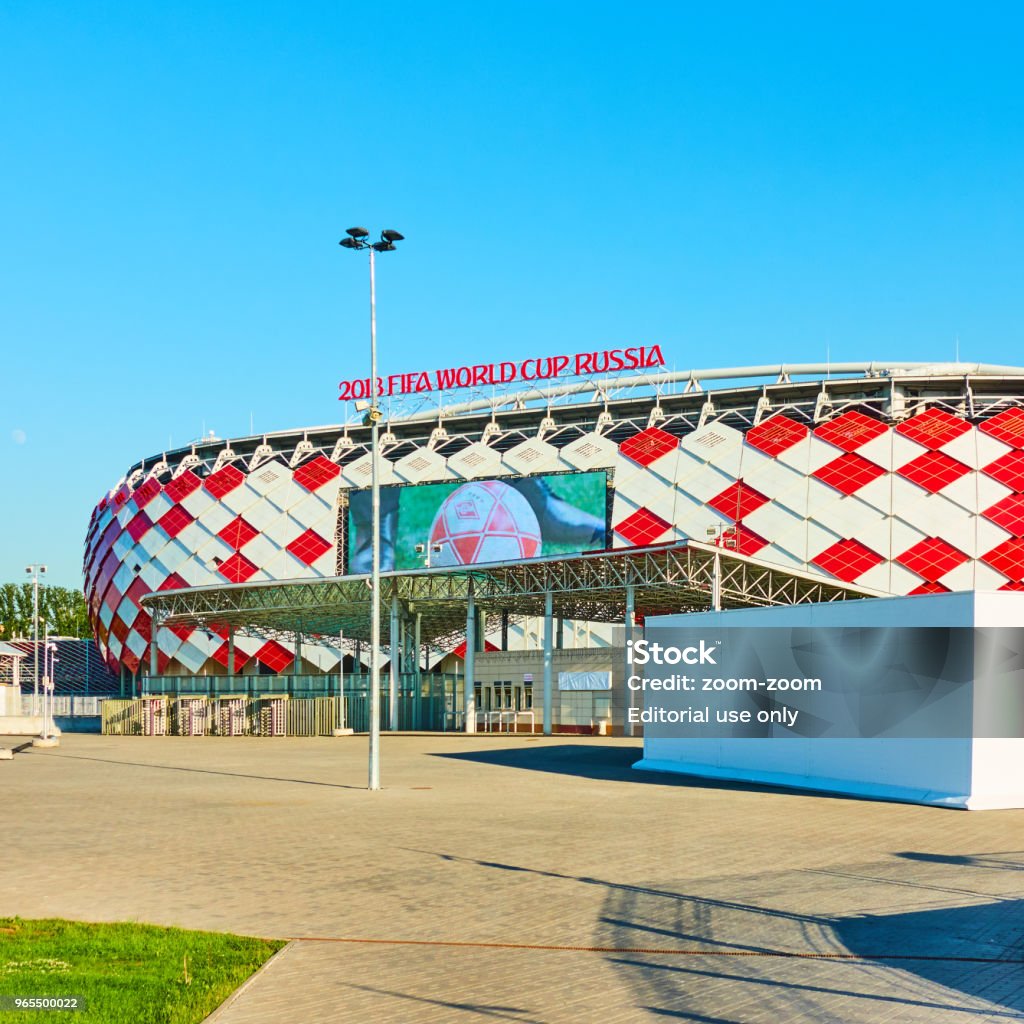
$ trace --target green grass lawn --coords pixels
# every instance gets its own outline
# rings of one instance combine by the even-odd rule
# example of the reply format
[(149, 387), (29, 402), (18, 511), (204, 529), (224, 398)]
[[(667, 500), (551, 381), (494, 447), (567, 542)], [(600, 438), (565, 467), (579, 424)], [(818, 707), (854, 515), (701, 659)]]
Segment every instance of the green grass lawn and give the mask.
[(0, 1022), (39, 1022), (59, 1019), (69, 1024), (190, 1024), (201, 1021), (284, 944), (269, 940), (128, 923), (94, 924), (58, 920), (26, 920), (0, 917), (0, 996), (77, 996), (86, 1004), (84, 1011), (0, 1010)]

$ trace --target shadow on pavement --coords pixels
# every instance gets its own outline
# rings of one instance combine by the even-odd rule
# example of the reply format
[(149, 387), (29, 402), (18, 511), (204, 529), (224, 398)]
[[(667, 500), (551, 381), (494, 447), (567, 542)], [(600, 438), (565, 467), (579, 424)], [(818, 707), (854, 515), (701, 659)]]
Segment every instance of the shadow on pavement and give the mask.
[(918, 899), (955, 898), (959, 905), (893, 914), (832, 916), (800, 911), (767, 905), (764, 892), (790, 892), (809, 876), (832, 872), (797, 870), (706, 880), (697, 893), (692, 879), (632, 883), (436, 851), (417, 850), (455, 865), (465, 865), (504, 874), (529, 875), (602, 888), (606, 894), (600, 916), (594, 923), (592, 951), (606, 954), (606, 962), (623, 973), (638, 1002), (651, 1015), (716, 1024), (747, 1024), (788, 1019), (872, 1022), (883, 1019), (925, 1021), (979, 1015), (989, 1020), (1020, 1019), (1024, 1008), (1024, 900), (929, 884), (911, 859), (949, 864), (949, 858), (903, 858), (903, 871), (884, 877), (887, 862), (867, 868), (872, 874), (841, 873), (847, 885), (870, 883), (937, 894)]
[(822, 792), (748, 782), (713, 779), (702, 776), (640, 770), (632, 768), (642, 757), (642, 748), (639, 743), (634, 747), (604, 745), (595, 740), (595, 745), (539, 745), (535, 747), (493, 748), (454, 752), (435, 752), (429, 756), (605, 781), (640, 782), (668, 787), (731, 791), (777, 793), (795, 796), (812, 796), (818, 799), (859, 800), (863, 798), (846, 794)]
[(896, 852), (895, 856), (908, 860), (923, 863), (982, 868), (991, 870), (1024, 871), (1024, 861), (1003, 858), (1024, 858), (1024, 851), (1011, 851), (966, 855), (952, 855), (936, 854), (912, 851)]

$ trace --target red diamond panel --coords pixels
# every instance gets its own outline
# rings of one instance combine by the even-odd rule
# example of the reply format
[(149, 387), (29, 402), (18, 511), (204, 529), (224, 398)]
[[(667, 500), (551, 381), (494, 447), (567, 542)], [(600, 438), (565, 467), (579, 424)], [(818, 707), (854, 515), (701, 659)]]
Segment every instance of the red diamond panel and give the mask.
[(980, 429), (999, 440), (1018, 449), (1024, 448), (1024, 409), (1014, 407), (1005, 410), (981, 424)]
[(235, 583), (245, 582), (258, 571), (258, 567), (242, 554), (236, 551), (232, 556), (219, 565), (217, 571), (230, 582)]
[(744, 437), (747, 443), (773, 457), (800, 442), (809, 432), (808, 427), (780, 414), (772, 417), (749, 430)]
[[(225, 642), (210, 656), (217, 662), (226, 668), (228, 667), (229, 655), (229, 644)], [(241, 672), (243, 665), (249, 660), (247, 655), (236, 646), (235, 651), (235, 664), (234, 668), (236, 673)]]
[(936, 450), (970, 430), (972, 426), (963, 419), (955, 416), (941, 409), (934, 407), (905, 421), (897, 426), (897, 431), (915, 442), (931, 449)]
[(639, 547), (648, 545), (659, 541), (671, 524), (647, 509), (640, 508), (617, 525), (615, 529), (630, 545)]
[(112, 620), (110, 626), (110, 631), (113, 636), (123, 643), (130, 631), (130, 628), (119, 616), (115, 615)]
[(147, 611), (140, 611), (133, 623), (133, 629), (147, 644), (150, 642), (152, 633), (152, 617)]
[(656, 427), (650, 427), (623, 442), (618, 448), (621, 453), (635, 462), (645, 467), (673, 451), (678, 447), (678, 440), (672, 435)]
[(228, 465), (208, 477), (204, 483), (205, 489), (215, 498), (219, 500), (242, 484), (245, 478), (244, 474), (234, 466)]
[(218, 533), (219, 537), (236, 550), (242, 547), (258, 535), (259, 531), (246, 521), (240, 514)]
[(946, 593), (951, 592), (949, 588), (937, 582), (925, 582), (909, 592), (911, 596), (916, 595), (936, 593)]
[(158, 522), (159, 526), (172, 538), (176, 537), (182, 530), (194, 521), (194, 517), (180, 505), (175, 505), (164, 514)]
[(163, 591), (186, 588), (188, 584), (180, 575), (173, 573), (160, 584), (158, 591)]
[(170, 481), (164, 488), (164, 492), (170, 500), (177, 503), (195, 491), (202, 484), (199, 479), (190, 469)]
[(155, 478), (150, 477), (138, 488), (134, 491), (133, 496), (137, 508), (142, 509), (160, 492), (161, 486)]
[(287, 550), (306, 564), (311, 565), (333, 546), (312, 529), (308, 529), (301, 535), (287, 545)]
[(967, 560), (969, 556), (940, 538), (930, 537), (919, 542), (894, 559), (929, 582), (935, 582), (941, 577)]
[(294, 665), (294, 652), (275, 641), (269, 641), (255, 653), (254, 657), (275, 672), (279, 672), (288, 667)]
[(1024, 452), (1013, 450), (1004, 454), (984, 468), (983, 472), (994, 479), (1017, 492), (1024, 492)]
[(984, 516), (1008, 532), (1018, 537), (1024, 536), (1024, 495), (1018, 494), (1013, 494), (1007, 496), (997, 503), (983, 512)]
[[(121, 653), (121, 661), (131, 674), (137, 672), (140, 666), (140, 660), (134, 652), (125, 647)], [(141, 679), (138, 684), (141, 685)]]
[(300, 466), (294, 473), (294, 480), (307, 490), (314, 491), (340, 474), (340, 467), (324, 456), (319, 454), (315, 459)]
[(813, 475), (827, 484), (847, 495), (852, 494), (885, 473), (884, 469), (858, 455), (848, 452), (814, 472)]
[(969, 471), (968, 467), (947, 455), (936, 451), (925, 452), (896, 471), (914, 483), (933, 493), (939, 491)]
[(128, 533), (136, 543), (145, 535), (152, 526), (152, 521), (145, 512), (140, 511), (130, 520), (126, 527)]
[(883, 557), (856, 540), (844, 539), (835, 543), (815, 557), (812, 561), (832, 575), (846, 582), (852, 582), (869, 570), (883, 561)]
[(817, 427), (814, 432), (817, 437), (847, 452), (853, 452), (869, 441), (887, 432), (889, 426), (858, 411), (851, 410)]
[(740, 520), (770, 500), (767, 497), (745, 483), (741, 479), (707, 502), (708, 506), (735, 520)]
[(1024, 582), (1024, 539), (1016, 537), (1009, 539), (982, 556), (982, 560), (1017, 584)]
[(184, 641), (190, 637), (195, 630), (191, 625), (179, 624), (168, 625), (162, 628), (167, 629), (180, 639)]
[(137, 607), (141, 608), (141, 598), (146, 595), (152, 592), (152, 588), (140, 577), (136, 577), (128, 588), (125, 594)]

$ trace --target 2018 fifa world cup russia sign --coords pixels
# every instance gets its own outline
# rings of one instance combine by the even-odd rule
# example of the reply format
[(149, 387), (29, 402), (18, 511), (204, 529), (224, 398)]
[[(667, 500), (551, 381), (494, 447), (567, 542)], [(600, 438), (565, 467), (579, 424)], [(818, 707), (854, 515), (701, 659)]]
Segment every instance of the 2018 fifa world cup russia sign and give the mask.
[[(660, 345), (611, 349), (570, 355), (557, 355), (526, 359), (519, 362), (504, 361), (395, 374), (377, 378), (377, 397), (387, 397), (480, 386), (489, 386), (519, 382), (529, 383), (567, 377), (577, 377), (622, 371), (659, 368), (665, 365)], [(370, 397), (370, 377), (340, 381), (339, 386), (339, 400), (364, 400)]]

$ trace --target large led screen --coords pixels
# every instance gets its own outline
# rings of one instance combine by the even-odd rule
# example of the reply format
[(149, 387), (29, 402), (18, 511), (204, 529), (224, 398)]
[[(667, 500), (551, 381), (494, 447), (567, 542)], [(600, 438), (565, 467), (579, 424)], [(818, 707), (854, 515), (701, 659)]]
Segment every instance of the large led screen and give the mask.
[[(381, 570), (406, 570), (434, 566), (456, 566), (569, 554), (606, 547), (606, 473), (592, 472), (475, 481), (381, 487)], [(371, 493), (368, 489), (351, 492), (348, 519), (347, 562), (349, 574), (371, 572)]]

